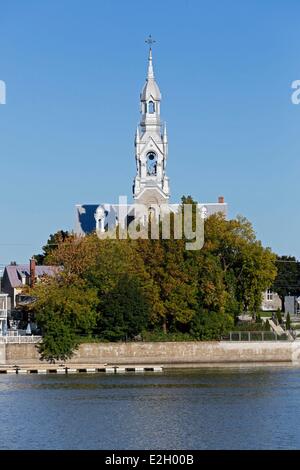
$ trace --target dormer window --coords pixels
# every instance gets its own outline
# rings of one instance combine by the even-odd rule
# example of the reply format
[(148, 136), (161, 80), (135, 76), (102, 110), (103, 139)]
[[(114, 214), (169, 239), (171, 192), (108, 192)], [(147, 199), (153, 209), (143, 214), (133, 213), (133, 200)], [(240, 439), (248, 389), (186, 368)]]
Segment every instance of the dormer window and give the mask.
[(153, 101), (150, 101), (148, 105), (148, 112), (151, 114), (155, 113), (155, 105)]

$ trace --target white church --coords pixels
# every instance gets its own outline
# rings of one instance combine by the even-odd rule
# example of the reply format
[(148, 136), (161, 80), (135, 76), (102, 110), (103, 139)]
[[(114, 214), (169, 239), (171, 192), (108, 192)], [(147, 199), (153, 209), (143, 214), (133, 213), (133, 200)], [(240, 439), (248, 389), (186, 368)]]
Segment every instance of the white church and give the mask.
[[(152, 47), (149, 51), (147, 77), (140, 96), (140, 122), (135, 135), (135, 149), (136, 171), (133, 186), (133, 203), (127, 203), (127, 198), (119, 200), (118, 204), (103, 203), (99, 204), (84, 204), (76, 205), (76, 215), (75, 234), (84, 235), (96, 230), (102, 232), (108, 231), (119, 225), (126, 228), (134, 220), (144, 221), (153, 211), (159, 217), (163, 216), (165, 212), (177, 212), (180, 204), (170, 204), (170, 183), (167, 175), (168, 141), (166, 125), (161, 123), (161, 93), (155, 78), (152, 59)], [(223, 197), (219, 197), (217, 203), (199, 203), (198, 207), (202, 218), (206, 218), (214, 213), (221, 212), (227, 217), (227, 206)], [(151, 47), (152, 40), (150, 36), (148, 41)]]

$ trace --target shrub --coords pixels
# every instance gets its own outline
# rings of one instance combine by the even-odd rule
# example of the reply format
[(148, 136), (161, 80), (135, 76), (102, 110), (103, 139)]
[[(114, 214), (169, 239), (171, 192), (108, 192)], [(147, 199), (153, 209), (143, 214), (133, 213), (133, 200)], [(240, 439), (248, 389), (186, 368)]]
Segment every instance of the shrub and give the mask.
[(276, 312), (276, 317), (278, 321), (279, 324), (282, 324), (283, 320), (282, 318), (282, 314), (279, 308)]
[(190, 332), (193, 337), (198, 340), (219, 340), (221, 336), (229, 332), (233, 328), (234, 324), (234, 320), (232, 316), (228, 314), (222, 313), (210, 312), (200, 309), (195, 315), (191, 323), (191, 328)]

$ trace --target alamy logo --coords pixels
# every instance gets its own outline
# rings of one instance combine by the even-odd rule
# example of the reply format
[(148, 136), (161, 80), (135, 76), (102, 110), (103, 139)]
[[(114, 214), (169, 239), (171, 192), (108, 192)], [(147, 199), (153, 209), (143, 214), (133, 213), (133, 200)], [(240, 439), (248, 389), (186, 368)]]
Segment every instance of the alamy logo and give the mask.
[(300, 104), (300, 80), (294, 80), (291, 85), (291, 88), (295, 90), (292, 94), (291, 96), (291, 100), (293, 104), (297, 105)]
[[(110, 228), (106, 223), (107, 212), (103, 206), (98, 206), (94, 216), (96, 223), (96, 233), (100, 239), (116, 239), (117, 235), (121, 239), (125, 239), (129, 238), (133, 240), (140, 239), (146, 239), (157, 240), (162, 239), (167, 240), (172, 238), (176, 240), (185, 239), (185, 246), (186, 250), (200, 250), (204, 244), (204, 222), (206, 214), (200, 204), (195, 204), (193, 209), (193, 204), (187, 204), (177, 205), (176, 211), (171, 211), (169, 204), (151, 204), (151, 208), (147, 205), (136, 203), (128, 205), (126, 196), (119, 196), (119, 203), (116, 207), (116, 212), (112, 215), (114, 220)], [(128, 219), (132, 219), (129, 224)]]
[(2, 105), (6, 104), (6, 85), (4, 81), (0, 80), (0, 106), (2, 103)]

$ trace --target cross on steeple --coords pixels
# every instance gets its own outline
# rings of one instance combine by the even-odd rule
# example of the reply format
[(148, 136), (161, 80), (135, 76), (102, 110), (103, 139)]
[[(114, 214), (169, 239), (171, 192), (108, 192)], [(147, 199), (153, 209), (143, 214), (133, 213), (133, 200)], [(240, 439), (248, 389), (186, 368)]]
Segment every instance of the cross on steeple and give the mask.
[(149, 46), (150, 50), (152, 46), (152, 44), (156, 42), (153, 38), (152, 38), (151, 33), (145, 41)]

